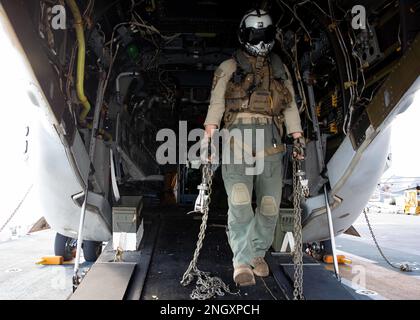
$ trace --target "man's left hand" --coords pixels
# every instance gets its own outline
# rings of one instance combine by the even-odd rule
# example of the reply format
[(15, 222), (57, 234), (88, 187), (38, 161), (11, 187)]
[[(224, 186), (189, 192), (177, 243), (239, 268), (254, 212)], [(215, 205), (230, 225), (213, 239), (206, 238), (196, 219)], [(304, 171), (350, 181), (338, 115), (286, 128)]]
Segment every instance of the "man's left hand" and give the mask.
[(294, 140), (293, 157), (294, 159), (299, 160), (301, 161), (305, 159), (305, 150), (306, 146), (304, 138), (301, 132), (296, 132), (291, 134)]

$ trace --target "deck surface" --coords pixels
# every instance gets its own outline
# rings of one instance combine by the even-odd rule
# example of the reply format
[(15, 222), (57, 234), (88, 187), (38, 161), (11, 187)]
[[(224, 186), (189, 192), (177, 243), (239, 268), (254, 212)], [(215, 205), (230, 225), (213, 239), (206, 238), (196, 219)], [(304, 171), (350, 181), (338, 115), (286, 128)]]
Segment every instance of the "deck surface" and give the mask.
[[(142, 292), (141, 299), (151, 300), (162, 299), (167, 300), (188, 299), (191, 292), (195, 285), (191, 284), (186, 287), (180, 286), (180, 281), (192, 257), (195, 247), (201, 221), (200, 216), (188, 216), (182, 212), (178, 211), (169, 213), (165, 212), (160, 215), (160, 227), (156, 235), (156, 241), (144, 286)], [(219, 300), (233, 300), (237, 299), (244, 300), (280, 300), (293, 299), (293, 266), (291, 256), (287, 254), (268, 253), (266, 258), (270, 266), (271, 271), (269, 277), (264, 278), (256, 277), (256, 286), (237, 288), (232, 279), (233, 270), (232, 261), (232, 253), (227, 241), (226, 228), (226, 221), (217, 216), (216, 219), (209, 219), (206, 235), (199, 259), (198, 268), (203, 271), (210, 271), (212, 275), (220, 277), (234, 291), (239, 289), (239, 295), (227, 295), (215, 297)], [(308, 256), (304, 256), (305, 298), (310, 299), (332, 299), (349, 300), (357, 298), (351, 290), (337, 281), (334, 277), (332, 272), (326, 270), (324, 265), (318, 263)]]
[[(189, 219), (181, 219), (169, 218), (162, 221), (152, 260), (143, 291), (142, 299), (188, 299), (194, 284), (184, 287), (180, 284), (183, 274), (188, 266), (193, 254), (199, 230), (200, 221)], [(209, 271), (212, 275), (220, 277), (233, 291), (237, 290), (232, 278), (233, 271), (231, 250), (228, 246), (225, 225), (213, 224), (210, 221), (199, 259), (198, 268), (203, 271)], [(239, 299), (243, 300), (252, 299), (272, 300), (277, 299), (285, 299), (273, 276), (264, 279), (256, 278), (256, 285), (240, 289), (240, 295), (236, 296), (228, 294), (217, 299)]]

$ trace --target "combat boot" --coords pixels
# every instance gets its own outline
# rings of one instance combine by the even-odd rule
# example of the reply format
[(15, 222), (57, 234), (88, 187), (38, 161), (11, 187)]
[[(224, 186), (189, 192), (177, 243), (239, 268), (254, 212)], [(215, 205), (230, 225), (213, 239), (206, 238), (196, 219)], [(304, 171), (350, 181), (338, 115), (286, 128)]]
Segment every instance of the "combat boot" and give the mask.
[(236, 284), (240, 286), (246, 286), (255, 285), (255, 279), (254, 275), (250, 266), (246, 265), (243, 265), (245, 264), (234, 267), (234, 270), (233, 279)]
[(263, 257), (257, 257), (253, 259), (251, 263), (253, 267), (253, 270), (252, 270), (255, 275), (262, 277), (267, 277), (269, 274), (269, 268)]

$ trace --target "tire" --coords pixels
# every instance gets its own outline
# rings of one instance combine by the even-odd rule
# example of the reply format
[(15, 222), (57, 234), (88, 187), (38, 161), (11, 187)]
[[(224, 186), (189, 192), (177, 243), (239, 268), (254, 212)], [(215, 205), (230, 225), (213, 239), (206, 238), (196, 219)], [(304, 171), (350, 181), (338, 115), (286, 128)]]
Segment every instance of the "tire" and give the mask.
[(322, 241), (322, 244), (324, 249), (325, 255), (331, 255), (333, 254), (331, 241), (330, 239), (328, 240)]
[(102, 242), (84, 240), (83, 243), (83, 253), (85, 261), (90, 262), (95, 262), (100, 255), (102, 251)]
[(324, 256), (327, 255), (331, 254), (332, 251), (331, 246), (331, 241), (329, 240), (325, 240), (327, 241), (316, 242), (316, 244), (315, 246), (311, 245), (310, 248), (311, 255), (315, 260), (319, 261), (323, 261)]
[(54, 243), (54, 252), (56, 256), (62, 256), (65, 262), (73, 259), (74, 241), (75, 240), (71, 238), (58, 233), (56, 233), (56, 235)]

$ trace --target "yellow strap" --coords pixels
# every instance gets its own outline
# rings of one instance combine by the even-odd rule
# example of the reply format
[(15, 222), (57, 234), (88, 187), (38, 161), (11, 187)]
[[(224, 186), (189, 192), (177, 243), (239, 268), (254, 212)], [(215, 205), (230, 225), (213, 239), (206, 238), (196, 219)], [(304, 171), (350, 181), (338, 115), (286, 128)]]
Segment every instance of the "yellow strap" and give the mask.
[(270, 108), (272, 112), (273, 115), (273, 100), (271, 95), (271, 93), (269, 97), (270, 103)]

